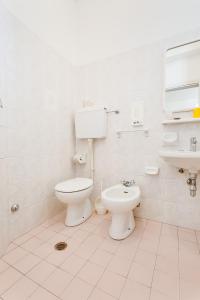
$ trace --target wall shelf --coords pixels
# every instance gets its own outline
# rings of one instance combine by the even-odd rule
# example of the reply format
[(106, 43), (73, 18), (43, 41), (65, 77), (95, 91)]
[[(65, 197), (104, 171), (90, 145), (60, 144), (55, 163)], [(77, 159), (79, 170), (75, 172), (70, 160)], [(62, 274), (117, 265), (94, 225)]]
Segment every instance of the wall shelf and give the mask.
[(182, 119), (173, 120), (175, 119), (165, 120), (161, 123), (164, 125), (182, 124), (187, 123), (200, 123), (200, 118), (180, 118)]

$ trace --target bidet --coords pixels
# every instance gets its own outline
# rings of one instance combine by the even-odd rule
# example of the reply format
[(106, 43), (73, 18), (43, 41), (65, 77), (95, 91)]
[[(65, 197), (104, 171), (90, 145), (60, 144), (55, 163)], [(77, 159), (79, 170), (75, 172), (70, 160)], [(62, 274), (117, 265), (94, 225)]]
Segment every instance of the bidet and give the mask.
[(110, 236), (114, 239), (120, 240), (125, 238), (129, 236), (135, 227), (135, 222), (133, 214), (133, 210), (140, 202), (139, 197), (140, 199), (140, 189), (137, 185), (133, 185), (125, 186), (122, 184), (118, 184), (107, 189), (102, 192), (102, 202), (105, 207), (110, 211), (112, 219), (109, 231)]

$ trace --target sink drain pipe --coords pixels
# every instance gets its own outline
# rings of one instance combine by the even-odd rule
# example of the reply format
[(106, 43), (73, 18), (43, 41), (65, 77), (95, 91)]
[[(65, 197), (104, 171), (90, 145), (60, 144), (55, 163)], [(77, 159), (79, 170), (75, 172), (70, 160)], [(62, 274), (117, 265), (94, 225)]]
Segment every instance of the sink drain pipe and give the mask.
[(197, 188), (196, 184), (197, 174), (195, 173), (189, 173), (189, 178), (187, 179), (187, 183), (190, 187), (190, 195), (191, 197), (195, 197), (196, 195)]

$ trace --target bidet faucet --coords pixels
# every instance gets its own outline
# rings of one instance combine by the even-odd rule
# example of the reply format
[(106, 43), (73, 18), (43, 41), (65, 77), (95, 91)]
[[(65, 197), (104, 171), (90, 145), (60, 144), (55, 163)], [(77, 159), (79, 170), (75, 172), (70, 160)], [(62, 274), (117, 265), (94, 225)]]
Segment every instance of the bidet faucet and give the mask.
[(197, 148), (197, 141), (196, 137), (191, 137), (190, 140), (190, 151), (195, 152), (196, 152)]
[(135, 181), (133, 180), (127, 181), (129, 180), (121, 180), (121, 184), (125, 186), (125, 187), (129, 187), (135, 184)]

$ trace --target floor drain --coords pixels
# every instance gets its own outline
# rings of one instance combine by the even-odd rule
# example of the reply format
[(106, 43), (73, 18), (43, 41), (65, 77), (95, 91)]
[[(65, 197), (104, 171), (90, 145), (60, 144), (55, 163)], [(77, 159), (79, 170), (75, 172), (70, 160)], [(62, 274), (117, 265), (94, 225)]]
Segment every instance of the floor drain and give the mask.
[(63, 250), (67, 248), (67, 243), (65, 242), (61, 242), (57, 243), (54, 247), (55, 249), (59, 251)]

